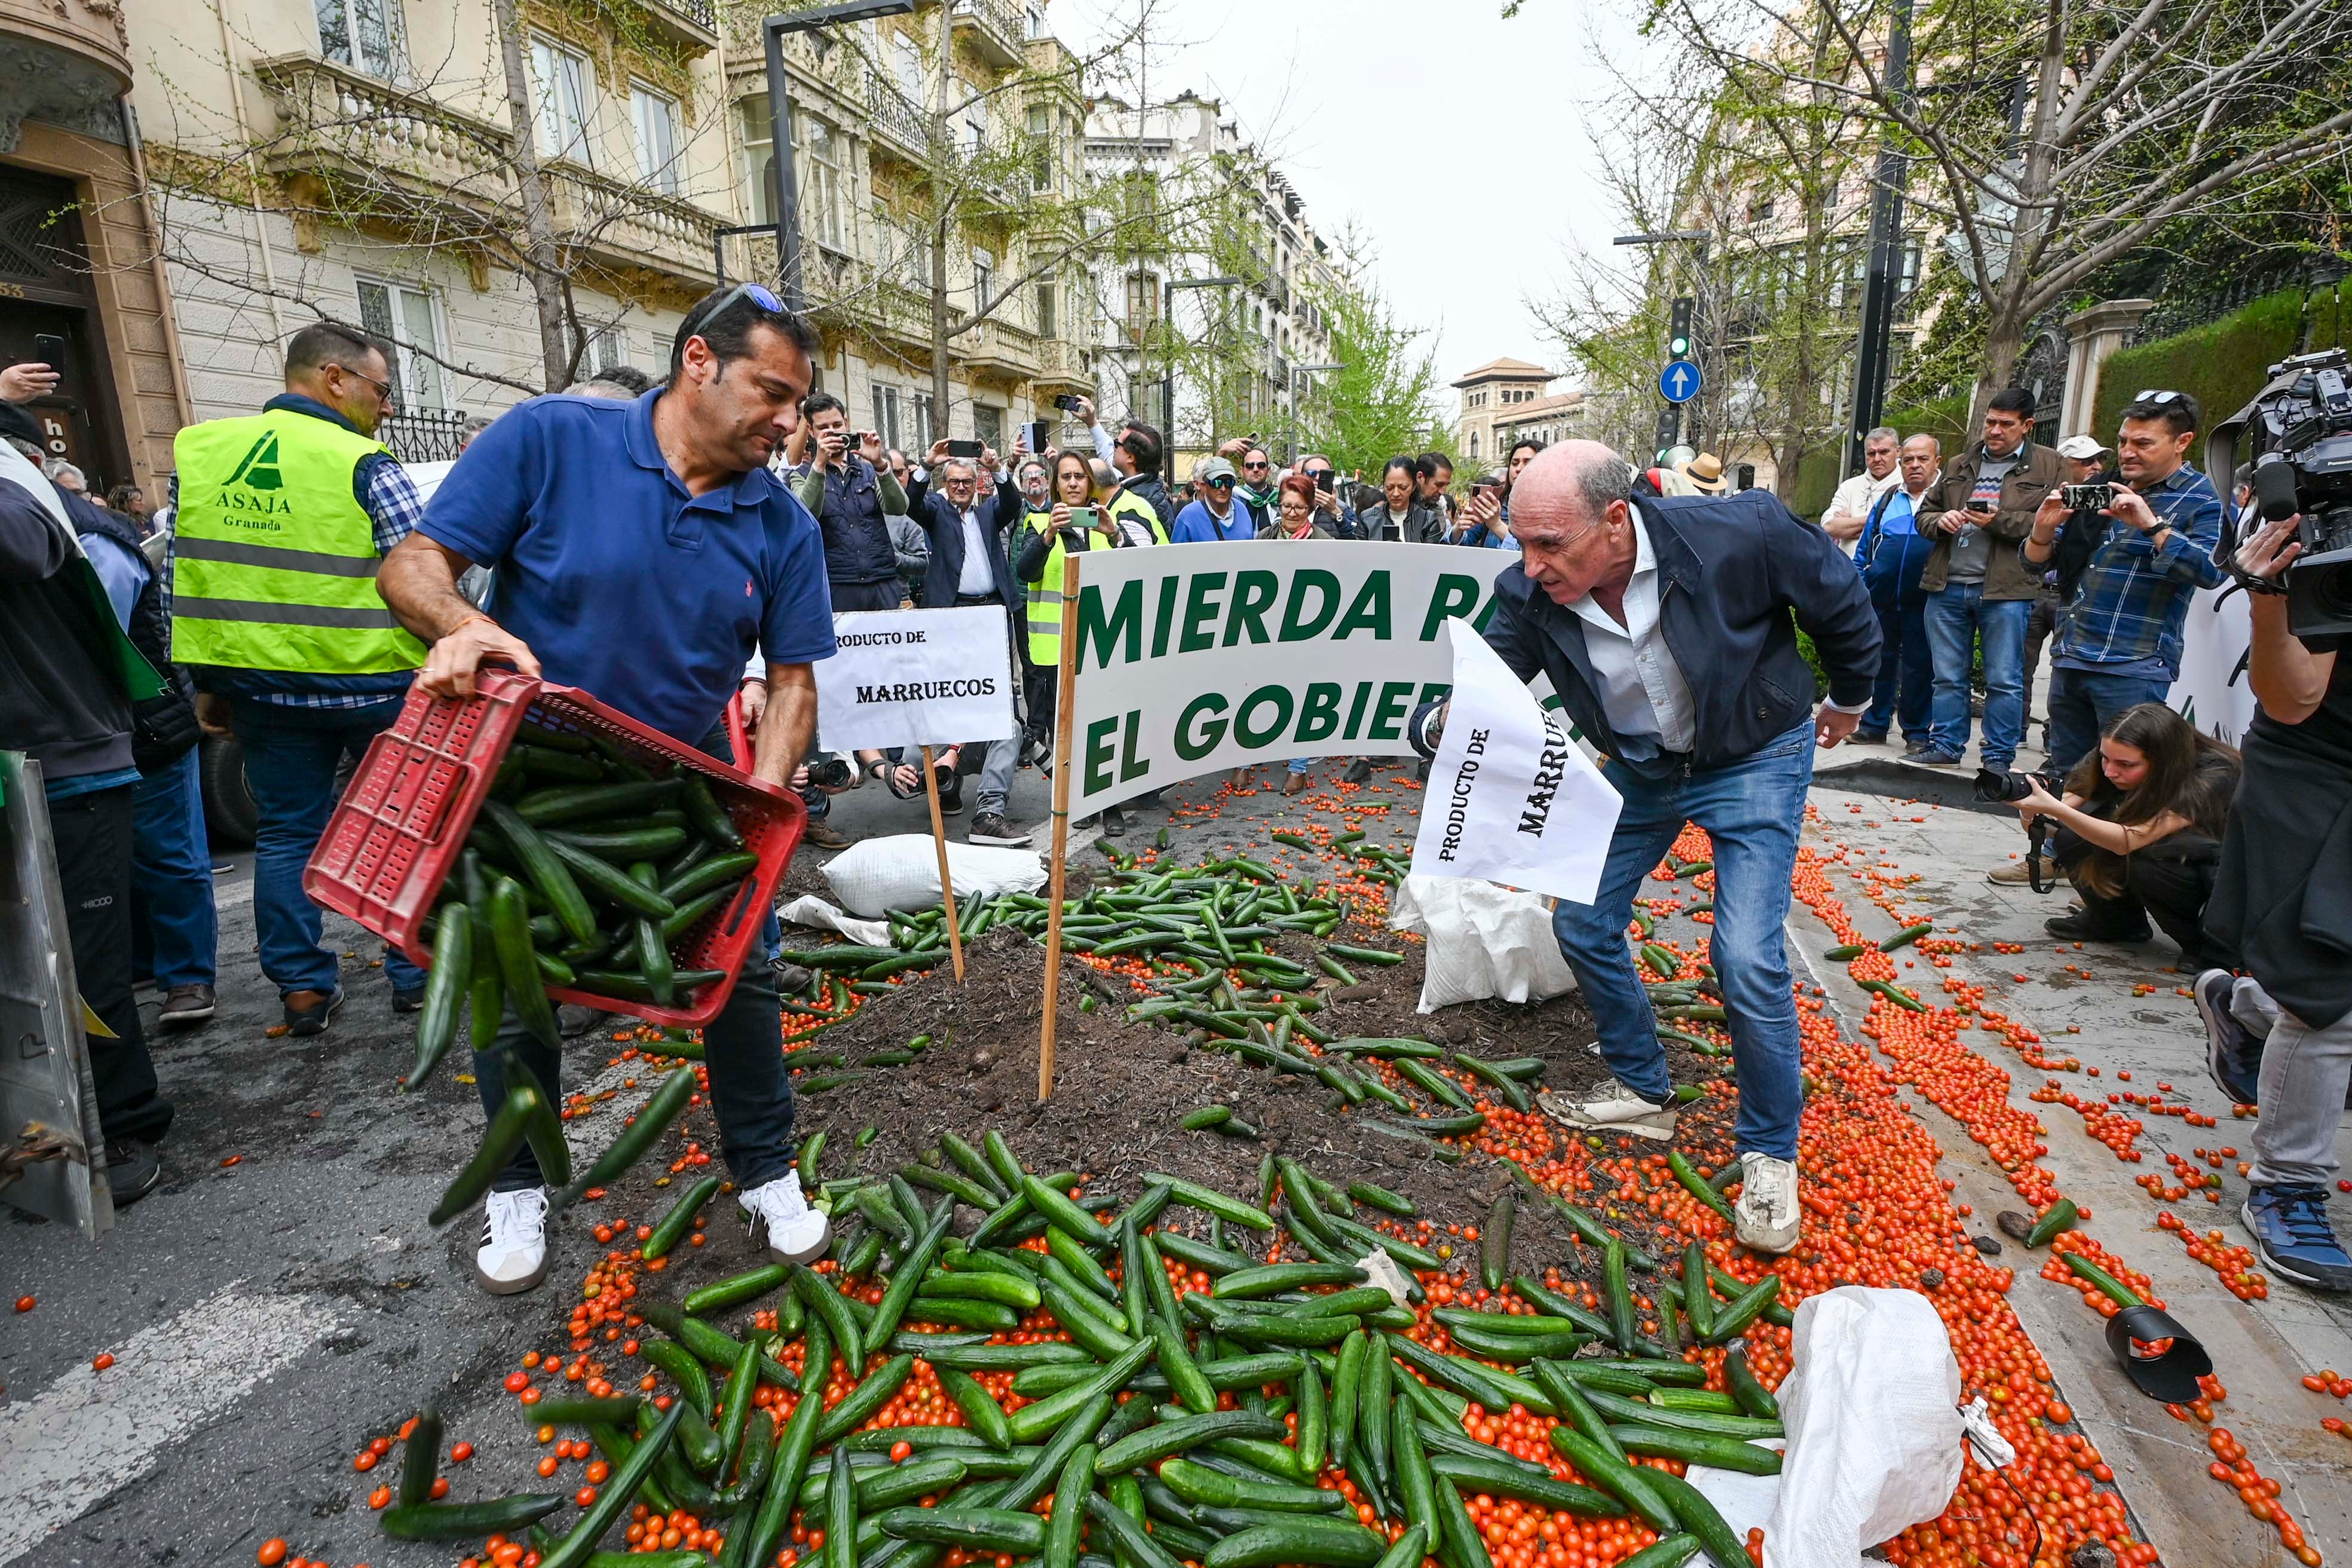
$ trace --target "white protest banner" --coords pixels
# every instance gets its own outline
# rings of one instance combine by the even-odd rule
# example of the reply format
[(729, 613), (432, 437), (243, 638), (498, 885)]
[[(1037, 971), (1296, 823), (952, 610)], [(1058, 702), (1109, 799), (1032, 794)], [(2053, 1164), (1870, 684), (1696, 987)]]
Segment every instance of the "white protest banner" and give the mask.
[(1450, 626), (1454, 683), (1443, 734), (1432, 768), (1412, 860), (1414, 875), (1485, 879), (1583, 904), (1593, 900), (1622, 800), (1571, 738), (1564, 719), (1546, 710), (1483, 639), (1457, 622)]
[(2233, 747), (2240, 745), (2255, 712), (2256, 700), (2240, 665), (2251, 642), (2251, 614), (2246, 593), (2197, 592), (2191, 602), (2184, 626), (2180, 670), (2168, 695), (2168, 702), (2191, 726)]
[(819, 744), (828, 751), (959, 743), (1005, 739), (1015, 734), (1008, 620), (1003, 609), (984, 605), (958, 608), (844, 613), (835, 616), (837, 652), (814, 665), (819, 700)]
[(1453, 668), (1440, 631), (1454, 616), (1483, 626), (1496, 575), (1518, 560), (1516, 552), (1403, 543), (1261, 541), (1116, 551), (1085, 555), (1075, 626), (1071, 815), (1080, 817), (1152, 788), (1223, 769), (1300, 756), (1410, 755), (1404, 724), (1415, 704), (1444, 695)]

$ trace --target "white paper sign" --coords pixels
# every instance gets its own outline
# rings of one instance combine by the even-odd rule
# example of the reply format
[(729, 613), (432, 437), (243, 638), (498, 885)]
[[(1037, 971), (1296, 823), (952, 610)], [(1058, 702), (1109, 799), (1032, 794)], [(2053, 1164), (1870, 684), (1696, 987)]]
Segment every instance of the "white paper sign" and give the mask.
[(956, 608), (841, 613), (835, 616), (837, 652), (816, 663), (819, 745), (834, 752), (928, 744), (937, 746), (1006, 739), (1019, 732), (1013, 710), (1009, 618), (999, 606), (984, 605)]
[(1585, 904), (1593, 900), (1622, 805), (1621, 797), (1570, 737), (1564, 718), (1548, 711), (1479, 636), (1457, 620), (1445, 628), (1452, 640), (1453, 687), (1442, 740), (1428, 781), (1411, 868), (1415, 875), (1486, 879)]

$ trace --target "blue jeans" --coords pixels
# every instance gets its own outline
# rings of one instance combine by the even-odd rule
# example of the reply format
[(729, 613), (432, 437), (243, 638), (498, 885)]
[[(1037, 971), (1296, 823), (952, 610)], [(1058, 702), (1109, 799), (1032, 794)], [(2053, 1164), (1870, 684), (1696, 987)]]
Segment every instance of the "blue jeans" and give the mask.
[[(253, 901), (261, 969), (284, 995), (299, 991), (333, 992), (339, 985), (338, 955), (321, 944), (322, 915), (302, 889), (302, 875), (336, 801), (336, 773), (345, 754), (357, 760), (374, 736), (395, 722), (403, 705), (400, 699), (353, 710), (294, 708), (238, 698), (232, 701), (232, 724), (245, 749), (245, 773), (258, 813)], [(392, 945), (385, 944), (383, 973), (396, 992), (421, 988), (424, 974)]]
[(1996, 601), (1983, 599), (1981, 583), (1951, 584), (1929, 597), (1924, 615), (1934, 666), (1931, 746), (1956, 757), (1965, 752), (1970, 737), (1970, 681), (1974, 647), (1981, 633), (1986, 689), (1981, 765), (2003, 771), (2012, 763), (2024, 730), (2023, 657), (2026, 628), (2033, 605), (2032, 599)]
[(214, 985), (216, 975), (216, 921), (211, 858), (203, 818), (198, 749), (193, 747), (177, 761), (134, 786), (131, 893), (134, 963), (165, 994), (177, 985)]
[(1915, 588), (1904, 593), (1888, 584), (1884, 597), (1874, 595), (1874, 605), (1882, 631), (1882, 650), (1872, 705), (1858, 728), (1874, 734), (1884, 734), (1899, 721), (1905, 740), (1917, 745), (1929, 741), (1933, 660), (1925, 619), (1927, 597)]
[(1286, 766), (1287, 772), (1294, 774), (1304, 775), (1310, 773), (1314, 759), (1310, 757), (1298, 757), (1288, 760)]
[(1624, 799), (1593, 904), (1559, 903), (1552, 928), (1597, 1023), (1601, 1055), (1616, 1078), (1648, 1100), (1665, 1102), (1673, 1089), (1653, 1010), (1625, 936), (1634, 896), (1688, 819), (1710, 834), (1717, 886), (1710, 955), (1724, 996), (1738, 1076), (1739, 1104), (1735, 1130), (1735, 1148), (1794, 1160), (1802, 1096), (1799, 1028), (1783, 939), (1802, 816), (1813, 769), (1813, 726), (1810, 716), (1754, 753), (1712, 768), (1651, 781), (1612, 760), (1603, 772)]
[(2172, 681), (2168, 678), (2096, 673), (2058, 665), (2053, 661), (2046, 704), (2050, 726), (2049, 767), (2062, 773), (2096, 749), (2101, 735), (2112, 721), (2131, 707), (2146, 702), (2165, 703)]

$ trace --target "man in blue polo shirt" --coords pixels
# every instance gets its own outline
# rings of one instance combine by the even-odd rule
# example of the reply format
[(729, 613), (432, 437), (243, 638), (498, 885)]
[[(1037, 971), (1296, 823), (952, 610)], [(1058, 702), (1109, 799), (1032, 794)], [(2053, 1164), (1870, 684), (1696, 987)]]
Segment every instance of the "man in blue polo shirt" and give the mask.
[[(419, 682), (436, 695), (467, 695), (482, 663), (498, 661), (584, 690), (666, 734), (718, 752), (721, 715), (755, 645), (765, 657), (769, 696), (751, 771), (767, 783), (788, 785), (812, 738), (817, 708), (813, 662), (835, 652), (823, 542), (817, 522), (767, 467), (770, 456), (796, 427), (817, 338), (767, 289), (749, 284), (705, 298), (680, 324), (667, 384), (627, 403), (558, 395), (511, 409), (470, 446), (437, 491), (418, 531), (385, 558), (379, 583), (393, 612), (431, 648)], [(763, 952), (755, 945), (723, 1010), (704, 1030), (711, 1093), (728, 1165), (755, 1239), (781, 1261), (808, 1261), (825, 1247), (827, 1221), (806, 1205), (796, 1175), (793, 1101), (782, 1053), (779, 999)], [(493, 1294), (532, 1289), (547, 1273), (544, 1179), (526, 1147), (499, 1176), (488, 1199), (477, 1275)], [(502, 1053), (510, 1051), (554, 1091), (561, 1060), (522, 1031), (510, 1011), (492, 1049), (477, 1051), (478, 1085), (487, 1111), (503, 1102)], [(491, 598), (480, 611), (457, 594), (457, 575), (475, 564), (495, 568)]]

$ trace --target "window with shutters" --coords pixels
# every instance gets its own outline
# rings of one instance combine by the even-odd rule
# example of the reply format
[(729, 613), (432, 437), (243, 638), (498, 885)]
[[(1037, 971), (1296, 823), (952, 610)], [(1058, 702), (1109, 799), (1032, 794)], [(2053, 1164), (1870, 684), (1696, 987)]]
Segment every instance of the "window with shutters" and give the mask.
[(440, 353), (442, 339), (435, 300), (430, 293), (394, 282), (361, 279), (357, 285), (362, 325), (390, 345), (395, 404), (404, 408), (440, 408), (446, 405), (443, 370), (434, 356)]
[(1003, 433), (1004, 409), (998, 405), (977, 403), (973, 405), (974, 437), (993, 449), (1002, 450), (1005, 445)]
[(1041, 337), (1055, 337), (1060, 335), (1057, 285), (1052, 279), (1039, 281), (1035, 287), (1035, 312), (1034, 330)]
[(972, 253), (975, 308), (980, 312), (986, 312), (995, 300), (994, 281), (996, 260), (993, 253), (984, 248), (975, 247)]
[(1126, 280), (1126, 305), (1125, 319), (1130, 341), (1140, 342), (1157, 326), (1160, 299), (1159, 280), (1153, 274), (1138, 272), (1129, 274)]
[(898, 388), (877, 382), (872, 385), (873, 426), (886, 447), (905, 450), (907, 444), (901, 423), (902, 414), (901, 394)]
[(802, 117), (798, 197), (803, 235), (837, 251), (850, 250), (846, 197), (845, 140), (839, 129), (813, 115)]

